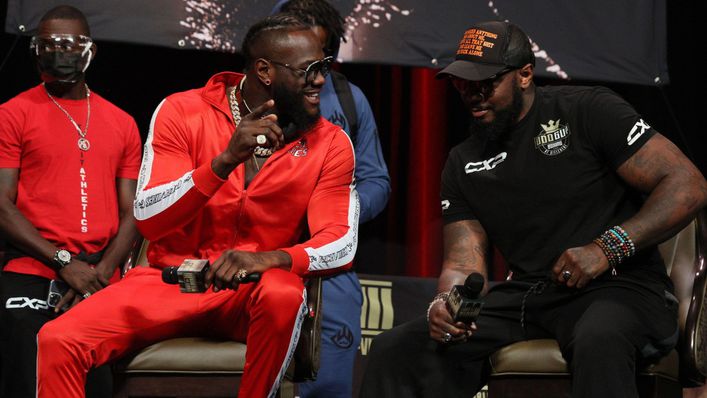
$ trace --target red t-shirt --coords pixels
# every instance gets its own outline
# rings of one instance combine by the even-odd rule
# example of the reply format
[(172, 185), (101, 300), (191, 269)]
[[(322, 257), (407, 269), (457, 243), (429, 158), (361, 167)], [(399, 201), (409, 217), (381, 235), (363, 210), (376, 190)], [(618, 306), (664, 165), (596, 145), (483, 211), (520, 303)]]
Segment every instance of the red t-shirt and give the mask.
[[(132, 117), (92, 91), (90, 98), (90, 119), (86, 138), (90, 143), (90, 149), (84, 152), (78, 148), (79, 133), (69, 119), (49, 98), (43, 86), (39, 85), (22, 93), (0, 106), (0, 168), (19, 168), (16, 207), (37, 229), (42, 236), (57, 246), (75, 253), (84, 251), (90, 254), (104, 249), (117, 232), (119, 220), (116, 178), (136, 179), (140, 165), (141, 145), (138, 129)], [(4, 267), (5, 271), (37, 275), (52, 279), (57, 276), (53, 269), (34, 259), (25, 257), (12, 260)], [(87, 116), (87, 103), (85, 99), (71, 100), (54, 98), (83, 129)]]

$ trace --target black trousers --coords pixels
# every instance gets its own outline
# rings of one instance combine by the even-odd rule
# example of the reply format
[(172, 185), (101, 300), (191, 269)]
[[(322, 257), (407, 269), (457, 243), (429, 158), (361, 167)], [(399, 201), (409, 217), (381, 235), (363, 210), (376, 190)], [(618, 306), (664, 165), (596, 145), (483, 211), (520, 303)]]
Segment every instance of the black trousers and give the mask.
[(578, 398), (638, 397), (635, 381), (637, 362), (655, 359), (669, 352), (675, 346), (678, 337), (677, 300), (660, 285), (650, 287), (636, 283), (606, 283), (594, 280), (590, 286), (582, 290), (570, 289), (550, 283), (504, 282), (494, 287), (484, 298), (485, 304), (476, 323), (478, 329), (466, 343), (442, 344), (430, 339), (428, 325), (424, 317), (401, 325), (376, 337), (371, 348), (360, 394), (360, 398), (393, 397), (471, 397), (485, 384), (488, 371), (488, 356), (500, 348), (517, 341), (542, 338), (556, 338), (572, 372), (572, 396)]
[[(25, 398), (36, 398), (36, 358), (37, 354), (36, 337), (38, 331), (45, 323), (57, 317), (52, 308), (47, 307), (46, 302), (50, 280), (41, 277), (7, 272), (1, 272), (0, 277), (0, 397)], [(112, 397), (112, 377), (109, 365), (92, 370), (89, 374), (87, 382), (87, 397), (96, 398), (103, 397), (107, 398)]]

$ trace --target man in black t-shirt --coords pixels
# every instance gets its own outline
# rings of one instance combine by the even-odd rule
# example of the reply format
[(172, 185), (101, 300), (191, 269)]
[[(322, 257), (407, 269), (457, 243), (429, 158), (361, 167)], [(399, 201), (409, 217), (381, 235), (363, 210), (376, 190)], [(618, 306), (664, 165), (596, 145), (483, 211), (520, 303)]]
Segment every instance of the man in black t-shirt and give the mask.
[[(638, 397), (634, 380), (636, 364), (666, 354), (677, 342), (677, 301), (656, 245), (684, 227), (707, 202), (707, 184), (701, 174), (678, 149), (643, 120), (630, 105), (608, 89), (596, 87), (534, 87), (534, 56), (527, 36), (514, 24), (495, 21), (476, 25), (464, 32), (455, 61), (438, 74), (451, 80), (471, 116), (471, 136), (451, 151), (442, 176), (442, 205), (444, 221), (444, 262), (437, 295), (430, 305), (427, 316), (384, 333), (374, 340), (361, 392), (361, 397), (471, 397), (483, 384), (486, 358), (499, 348), (519, 340), (556, 338), (573, 374), (572, 397)], [(478, 272), (486, 278), (489, 242), (493, 242), (507, 260), (512, 273), (511, 280), (483, 290), (485, 306), (475, 324), (455, 323), (444, 304), (452, 286), (462, 284), (469, 273)]]

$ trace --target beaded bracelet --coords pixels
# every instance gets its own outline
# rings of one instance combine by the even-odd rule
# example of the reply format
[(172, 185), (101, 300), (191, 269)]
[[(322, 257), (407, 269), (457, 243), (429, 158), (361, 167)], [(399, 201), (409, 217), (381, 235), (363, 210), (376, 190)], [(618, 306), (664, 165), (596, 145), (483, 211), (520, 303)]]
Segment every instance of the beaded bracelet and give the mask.
[(449, 296), (449, 292), (443, 292), (437, 294), (430, 303), (427, 309), (426, 313), (426, 317), (428, 324), (429, 322), (429, 316), (431, 309), (434, 305), (434, 304), (438, 302), (442, 302), (446, 301)]
[(634, 243), (627, 233), (622, 227), (617, 225), (609, 229), (603, 233), (597, 238), (592, 241), (598, 245), (606, 256), (609, 264), (612, 269), (612, 276), (617, 276), (616, 266), (622, 262), (627, 258), (634, 255), (636, 251), (636, 248)]

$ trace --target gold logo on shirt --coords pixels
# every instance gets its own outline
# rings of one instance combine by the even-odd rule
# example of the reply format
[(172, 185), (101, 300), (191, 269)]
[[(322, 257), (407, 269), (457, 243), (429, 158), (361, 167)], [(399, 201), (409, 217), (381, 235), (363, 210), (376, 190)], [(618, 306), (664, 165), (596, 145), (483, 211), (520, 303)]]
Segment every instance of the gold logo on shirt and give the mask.
[(560, 123), (560, 119), (555, 120), (549, 120), (546, 125), (541, 123), (541, 132), (534, 139), (535, 148), (544, 154), (550, 156), (554, 156), (559, 154), (566, 150), (569, 145), (570, 130), (568, 125), (564, 125)]

